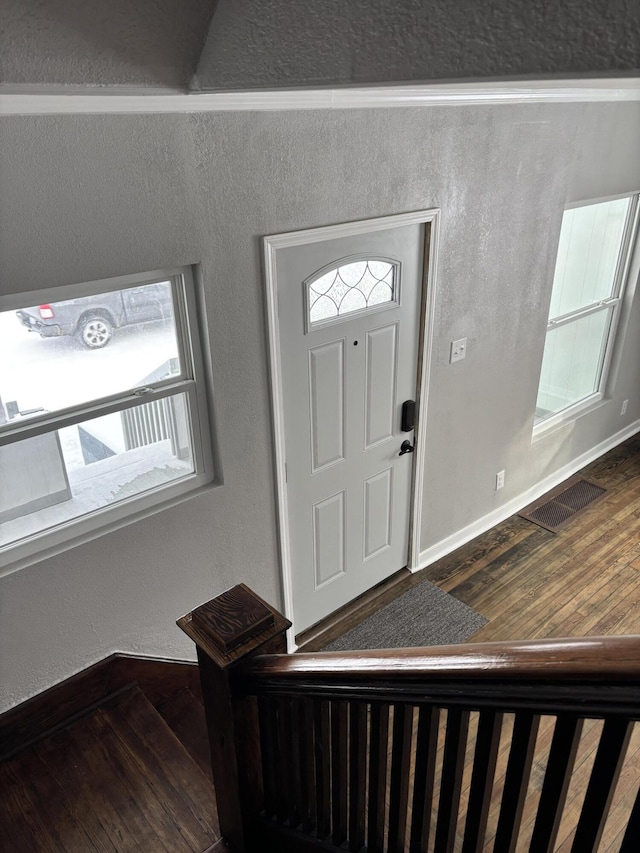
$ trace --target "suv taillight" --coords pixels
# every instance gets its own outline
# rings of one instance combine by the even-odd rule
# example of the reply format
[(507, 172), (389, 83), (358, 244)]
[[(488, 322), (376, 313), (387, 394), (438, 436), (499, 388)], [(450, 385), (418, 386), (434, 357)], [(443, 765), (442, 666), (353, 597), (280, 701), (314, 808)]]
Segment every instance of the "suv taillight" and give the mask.
[(55, 313), (51, 305), (47, 304), (39, 305), (39, 312), (42, 319), (51, 319), (55, 317)]

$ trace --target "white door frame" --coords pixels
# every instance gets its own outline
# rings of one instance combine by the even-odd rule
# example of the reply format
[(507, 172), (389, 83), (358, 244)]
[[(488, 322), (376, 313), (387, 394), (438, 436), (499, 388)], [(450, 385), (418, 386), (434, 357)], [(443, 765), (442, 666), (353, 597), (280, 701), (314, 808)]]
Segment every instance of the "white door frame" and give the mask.
[[(420, 545), (420, 522), (422, 510), (426, 453), (426, 430), (428, 393), (431, 368), (436, 298), (436, 279), (440, 214), (440, 209), (430, 209), (263, 237), (271, 394), (277, 497), (277, 516), (285, 616), (293, 622), (293, 592), (288, 513), (284, 407), (277, 294), (277, 250), (342, 237), (354, 236), (406, 225), (425, 224), (425, 236), (420, 325), (419, 339), (416, 437), (413, 458), (412, 492), (410, 498), (410, 525), (408, 567), (414, 573), (419, 567)], [(296, 651), (295, 634), (296, 627), (294, 623), (287, 633), (288, 652)]]

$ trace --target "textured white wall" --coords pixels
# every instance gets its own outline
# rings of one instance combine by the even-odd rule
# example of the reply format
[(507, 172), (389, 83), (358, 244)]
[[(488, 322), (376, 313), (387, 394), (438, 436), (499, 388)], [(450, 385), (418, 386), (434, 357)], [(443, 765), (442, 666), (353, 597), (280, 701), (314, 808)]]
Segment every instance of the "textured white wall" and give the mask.
[(489, 3), (472, 0), (245, 0), (220, 0), (195, 79), (196, 88), (259, 88), (263, 87), (524, 75), (573, 74), (640, 69), (640, 5), (632, 2), (607, 3), (600, 0), (493, 0)]
[[(211, 492), (0, 580), (0, 708), (7, 708), (114, 651), (192, 658), (193, 647), (173, 624), (180, 614), (242, 580), (271, 602), (280, 604), (260, 242), (261, 235), (431, 207), (442, 208), (440, 295), (436, 316), (422, 545), (427, 548), (507, 501), (639, 416), (640, 300), (634, 301), (625, 346), (616, 354), (614, 400), (562, 431), (531, 446), (531, 430), (562, 208), (566, 202), (640, 189), (640, 104), (616, 105), (546, 105), (173, 116), (67, 116), (2, 118), (0, 131), (0, 291), (10, 293), (189, 263), (200, 263), (211, 351), (224, 485)], [(449, 341), (468, 336), (467, 360), (448, 365)], [(507, 469), (507, 485), (499, 494), (493, 490), (495, 471)], [(628, 415), (619, 417), (621, 398), (630, 398)]]

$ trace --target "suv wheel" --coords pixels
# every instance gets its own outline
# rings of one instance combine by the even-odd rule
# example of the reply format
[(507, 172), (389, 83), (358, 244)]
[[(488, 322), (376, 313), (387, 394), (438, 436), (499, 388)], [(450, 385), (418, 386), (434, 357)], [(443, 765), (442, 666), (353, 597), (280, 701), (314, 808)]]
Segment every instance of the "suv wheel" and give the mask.
[(102, 348), (107, 345), (111, 338), (113, 329), (111, 324), (106, 318), (99, 316), (85, 318), (81, 321), (78, 332), (80, 338), (85, 347), (92, 349)]

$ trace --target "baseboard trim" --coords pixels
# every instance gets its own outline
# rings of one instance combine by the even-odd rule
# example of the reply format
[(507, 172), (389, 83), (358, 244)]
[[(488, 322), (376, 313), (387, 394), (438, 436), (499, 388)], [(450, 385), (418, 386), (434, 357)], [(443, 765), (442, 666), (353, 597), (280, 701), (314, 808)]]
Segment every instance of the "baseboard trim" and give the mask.
[(184, 689), (189, 689), (202, 701), (198, 665), (191, 661), (179, 661), (115, 653), (0, 715), (0, 762), (33, 743), (63, 727), (69, 722), (98, 707), (115, 695), (137, 685), (156, 708), (166, 699)]
[(640, 420), (637, 420), (620, 431), (579, 456), (516, 497), (458, 531), (426, 549), (420, 552), (418, 564), (412, 571), (418, 572), (515, 514), (528, 505), (575, 474), (583, 468), (640, 431)]

